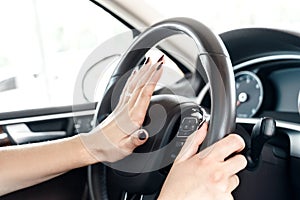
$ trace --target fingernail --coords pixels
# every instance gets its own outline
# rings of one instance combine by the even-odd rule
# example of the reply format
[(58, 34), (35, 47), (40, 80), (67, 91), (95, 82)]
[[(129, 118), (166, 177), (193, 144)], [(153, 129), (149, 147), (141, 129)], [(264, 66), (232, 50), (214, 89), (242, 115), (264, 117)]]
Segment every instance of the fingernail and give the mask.
[(137, 71), (136, 67), (132, 72), (132, 75), (134, 75)]
[(148, 56), (145, 62), (145, 64), (148, 64), (150, 60), (150, 56), (149, 58)]
[(163, 64), (163, 62), (161, 62), (157, 67), (156, 69), (157, 71), (160, 70)]
[(146, 57), (143, 57), (142, 61), (139, 62), (142, 63), (144, 64), (146, 60)]
[(164, 56), (165, 55), (162, 55), (157, 62), (161, 62), (163, 60)]
[(139, 132), (138, 138), (141, 140), (145, 140), (147, 136), (145, 132), (142, 130)]

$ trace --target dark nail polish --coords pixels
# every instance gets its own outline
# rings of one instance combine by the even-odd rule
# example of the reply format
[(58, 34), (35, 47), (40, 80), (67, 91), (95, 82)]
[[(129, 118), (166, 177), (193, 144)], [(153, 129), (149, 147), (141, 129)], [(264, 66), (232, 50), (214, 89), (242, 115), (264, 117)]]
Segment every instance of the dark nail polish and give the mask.
[(163, 60), (164, 56), (165, 55), (162, 55), (157, 62), (161, 62)]
[(140, 140), (145, 140), (147, 136), (145, 132), (144, 131), (140, 131), (138, 137)]
[(157, 67), (156, 69), (157, 71), (160, 70), (163, 64), (163, 62), (161, 62)]
[(150, 60), (150, 56), (149, 58), (148, 56), (145, 62), (145, 64), (148, 64)]
[(144, 58), (140, 61), (140, 64), (144, 64), (146, 60), (146, 57), (142, 57)]
[(137, 69), (133, 69), (132, 74), (133, 76), (137, 71)]

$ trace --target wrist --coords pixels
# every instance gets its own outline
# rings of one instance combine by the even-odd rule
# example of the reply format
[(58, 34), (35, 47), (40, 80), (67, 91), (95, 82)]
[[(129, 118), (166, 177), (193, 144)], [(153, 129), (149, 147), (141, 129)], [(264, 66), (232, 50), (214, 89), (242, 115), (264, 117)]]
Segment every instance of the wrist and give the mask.
[(104, 159), (100, 159), (99, 156), (96, 157), (94, 152), (92, 151), (97, 151), (93, 148), (94, 147), (89, 145), (86, 143), (91, 143), (92, 145), (93, 138), (89, 137), (91, 136), (93, 136), (89, 134), (91, 133), (81, 133), (79, 134), (73, 137), (75, 137), (77, 141), (78, 139), (79, 144), (78, 148), (80, 149), (81, 154), (87, 165), (89, 165), (94, 164), (98, 162), (102, 162), (103, 160)]

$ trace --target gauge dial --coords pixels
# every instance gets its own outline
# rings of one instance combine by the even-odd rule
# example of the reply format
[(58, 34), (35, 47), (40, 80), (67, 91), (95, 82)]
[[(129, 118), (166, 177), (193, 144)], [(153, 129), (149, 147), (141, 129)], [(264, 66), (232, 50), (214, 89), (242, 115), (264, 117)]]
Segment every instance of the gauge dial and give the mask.
[(248, 71), (244, 71), (237, 73), (235, 76), (236, 85), (237, 103), (237, 116), (240, 117), (246, 118), (251, 117), (256, 114), (260, 107), (262, 103), (263, 97), (263, 89), (262, 84), (260, 80), (257, 76), (257, 75), (252, 72)]

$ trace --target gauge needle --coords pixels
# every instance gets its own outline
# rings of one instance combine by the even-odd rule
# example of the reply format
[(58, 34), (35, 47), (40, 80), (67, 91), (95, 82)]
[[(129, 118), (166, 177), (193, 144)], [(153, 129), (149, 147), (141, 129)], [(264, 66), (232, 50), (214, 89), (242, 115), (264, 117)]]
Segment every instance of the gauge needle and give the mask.
[(241, 103), (240, 101), (237, 101), (236, 106), (239, 107)]

